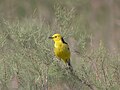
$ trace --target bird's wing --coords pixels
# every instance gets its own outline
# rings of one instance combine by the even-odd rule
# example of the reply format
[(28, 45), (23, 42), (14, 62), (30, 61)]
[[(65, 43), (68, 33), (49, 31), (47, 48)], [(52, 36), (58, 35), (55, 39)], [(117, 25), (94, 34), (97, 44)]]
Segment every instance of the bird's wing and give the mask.
[(63, 38), (61, 39), (64, 44), (67, 44), (64, 40)]
[(64, 40), (62, 37), (61, 41), (62, 39), (63, 45), (64, 43), (67, 48), (69, 51), (69, 46), (68, 45)]

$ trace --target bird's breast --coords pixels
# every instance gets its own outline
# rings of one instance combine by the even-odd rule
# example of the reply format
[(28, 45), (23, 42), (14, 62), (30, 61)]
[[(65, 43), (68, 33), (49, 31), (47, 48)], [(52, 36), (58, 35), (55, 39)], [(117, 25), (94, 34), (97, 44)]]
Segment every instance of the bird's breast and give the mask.
[(61, 54), (63, 51), (63, 45), (62, 44), (58, 44), (58, 43), (54, 45), (54, 50), (56, 54)]
[(62, 44), (60, 43), (56, 43), (55, 42), (54, 47), (60, 49), (58, 48), (62, 48)]
[(57, 57), (64, 59), (70, 58), (70, 52), (68, 48), (67, 48), (65, 44), (55, 44), (54, 47), (54, 52)]

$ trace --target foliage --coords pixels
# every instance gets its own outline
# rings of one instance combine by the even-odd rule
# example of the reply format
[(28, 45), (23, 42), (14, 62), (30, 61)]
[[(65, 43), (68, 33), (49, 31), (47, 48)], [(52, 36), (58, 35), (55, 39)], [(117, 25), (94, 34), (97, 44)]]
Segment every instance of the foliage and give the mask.
[[(55, 32), (50, 28), (54, 29), (54, 28), (44, 23), (44, 21), (40, 20), (38, 24), (37, 20), (33, 18), (31, 19), (26, 19), (23, 21), (19, 21), (19, 20), (12, 23), (4, 19), (0, 19), (0, 73), (0, 89), (2, 90), (6, 90), (10, 88), (15, 88), (19, 90), (43, 90), (41, 89), (57, 90), (56, 86), (60, 86), (59, 89), (62, 90), (92, 90), (118, 90), (120, 87), (120, 56), (119, 54), (113, 55), (104, 47), (104, 43), (101, 41), (98, 49), (91, 49), (88, 53), (87, 51), (87, 47), (86, 47), (90, 42), (90, 33), (85, 31), (88, 30), (89, 25), (83, 20), (86, 20), (84, 14), (77, 23), (75, 23), (74, 18), (76, 16), (74, 12), (74, 8), (70, 9), (66, 9), (62, 4), (57, 4), (59, 5), (55, 5), (56, 25), (58, 25), (58, 32), (62, 33), (66, 38), (71, 37), (75, 39), (77, 43), (78, 51), (79, 53), (74, 53), (78, 55), (77, 56), (73, 56), (75, 63), (71, 64), (76, 67), (74, 69), (73, 73), (70, 72), (63, 63), (64, 62), (58, 62), (54, 56), (53, 53), (53, 43), (47, 38)], [(81, 23), (83, 22), (84, 24)]]

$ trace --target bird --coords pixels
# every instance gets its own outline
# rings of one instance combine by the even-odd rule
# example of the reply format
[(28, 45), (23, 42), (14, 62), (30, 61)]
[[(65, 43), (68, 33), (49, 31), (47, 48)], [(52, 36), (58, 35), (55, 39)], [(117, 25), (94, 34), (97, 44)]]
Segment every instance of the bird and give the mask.
[(71, 53), (70, 52), (69, 45), (65, 42), (63, 38), (60, 34), (57, 33), (48, 38), (51, 39), (54, 41), (54, 53), (57, 58), (64, 61), (64, 63), (68, 65), (70, 67), (68, 68), (72, 70), (72, 66), (70, 62), (70, 57)]

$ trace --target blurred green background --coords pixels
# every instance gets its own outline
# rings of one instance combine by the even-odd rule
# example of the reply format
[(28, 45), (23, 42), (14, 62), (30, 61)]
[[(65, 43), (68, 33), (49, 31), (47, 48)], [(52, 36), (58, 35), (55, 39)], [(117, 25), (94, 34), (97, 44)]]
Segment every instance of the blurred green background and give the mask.
[(79, 25), (80, 29), (83, 29), (87, 31), (87, 32), (91, 32), (94, 33), (93, 47), (98, 47), (99, 40), (103, 40), (106, 44), (107, 47), (113, 52), (119, 52), (120, 50), (120, 29), (119, 31), (120, 27), (120, 1), (118, 0), (78, 0), (60, 0), (62, 1), (56, 0), (25, 0), (27, 1), (21, 0), (0, 0), (0, 17), (2, 17), (11, 21), (12, 22), (17, 19), (22, 20), (32, 18), (36, 18), (39, 22), (39, 19), (41, 19), (45, 22), (49, 24), (54, 26), (55, 24), (55, 17), (56, 19), (55, 10), (55, 4), (59, 2), (60, 3), (65, 7), (69, 9), (73, 9), (73, 7), (75, 11), (74, 12), (75, 15), (73, 23)]
[[(0, 0), (0, 90), (119, 90), (120, 88), (120, 0)], [(65, 69), (66, 67), (61, 60), (59, 63), (54, 56), (53, 51), (53, 42), (47, 38), (55, 33), (60, 33), (64, 37), (65, 41), (69, 44), (71, 52), (71, 63), (75, 72), (72, 74), (67, 70)]]

